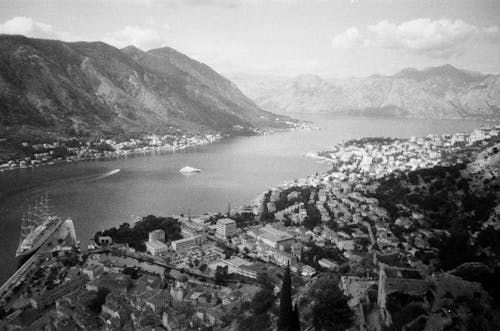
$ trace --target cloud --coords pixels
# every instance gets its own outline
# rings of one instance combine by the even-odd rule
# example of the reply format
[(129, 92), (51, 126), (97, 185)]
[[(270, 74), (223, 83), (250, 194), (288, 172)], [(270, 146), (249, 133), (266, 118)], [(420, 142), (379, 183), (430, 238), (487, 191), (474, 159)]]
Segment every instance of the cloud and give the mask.
[[(105, 42), (120, 48), (130, 45), (133, 45), (142, 49), (147, 50), (153, 48), (160, 47), (165, 45), (165, 39), (163, 35), (172, 30), (168, 24), (147, 18), (145, 26), (126, 26), (119, 30), (105, 34), (102, 40)], [(66, 32), (55, 29), (52, 25), (37, 21), (29, 17), (20, 16), (14, 17), (0, 24), (0, 33), (7, 34), (17, 34), (24, 35), (29, 37), (47, 39), (55, 39), (67, 41), (84, 40), (88, 39), (72, 35)]]
[(49, 39), (63, 39), (68, 40), (69, 36), (66, 32), (57, 31), (49, 24), (44, 23), (36, 21), (29, 17), (19, 16), (8, 20), (4, 23), (0, 25), (0, 33), (7, 34), (19, 34), (24, 35), (29, 37)]
[[(103, 40), (108, 43), (120, 48), (131, 45), (133, 45), (144, 50), (160, 47), (165, 45), (165, 40), (163, 36), (164, 31), (150, 27), (134, 26), (126, 26), (122, 29), (111, 33), (106, 34)], [(164, 25), (162, 30), (167, 30), (169, 29), (168, 25)]]
[(425, 18), (421, 18), (396, 25), (387, 21), (382, 21), (375, 25), (369, 26), (368, 30), (371, 34), (370, 39), (365, 40), (369, 45), (373, 45), (384, 48), (405, 50), (418, 53), (424, 53), (434, 57), (448, 57), (461, 54), (465, 49), (465, 44), (473, 38), (488, 36), (498, 32), (498, 28), (492, 27), (483, 28), (458, 20), (453, 21), (448, 19), (432, 20)]
[(411, 53), (424, 54), (430, 57), (447, 58), (462, 54), (466, 49), (469, 42), (477, 42), (486, 40), (497, 39), (500, 37), (500, 32), (498, 26), (483, 27), (468, 23), (461, 20), (454, 20), (446, 19), (432, 20), (428, 18), (421, 18), (397, 24), (385, 20), (373, 25), (368, 26), (361, 34), (356, 27), (350, 28), (344, 32), (335, 36), (332, 40), (332, 45), (338, 49), (351, 49), (362, 45), (366, 47), (372, 47), (396, 50)]
[(360, 45), (361, 40), (361, 36), (358, 29), (355, 27), (351, 27), (345, 31), (335, 36), (332, 40), (332, 46), (336, 49), (347, 50), (355, 47), (356, 46)]

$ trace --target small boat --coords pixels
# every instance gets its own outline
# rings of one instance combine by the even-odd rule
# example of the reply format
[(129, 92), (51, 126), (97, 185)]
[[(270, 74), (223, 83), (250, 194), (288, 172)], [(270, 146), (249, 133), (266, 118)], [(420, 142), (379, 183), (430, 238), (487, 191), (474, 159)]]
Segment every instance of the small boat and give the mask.
[(190, 166), (186, 166), (181, 169), (180, 170), (181, 173), (198, 173), (202, 171), (200, 169), (194, 168)]

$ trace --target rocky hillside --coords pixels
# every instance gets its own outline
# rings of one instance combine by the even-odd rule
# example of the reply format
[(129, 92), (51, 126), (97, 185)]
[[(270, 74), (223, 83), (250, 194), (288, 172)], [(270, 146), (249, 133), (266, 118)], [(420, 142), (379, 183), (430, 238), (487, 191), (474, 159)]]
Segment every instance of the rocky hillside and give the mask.
[(458, 69), (450, 65), (439, 66), (422, 70), (406, 69), (391, 76), (376, 75), (365, 78), (337, 79), (327, 80), (315, 75), (303, 75), (290, 79), (283, 79), (244, 75), (235, 75), (230, 78), (263, 109), (284, 113), (304, 112), (309, 113), (327, 112), (377, 116), (400, 116), (422, 118), (500, 117), (500, 75), (485, 75)]
[(101, 42), (75, 42), (71, 43), (52, 40), (33, 39), (22, 36), (0, 35), (0, 132), (6, 134), (30, 136), (42, 135), (115, 136), (145, 133), (166, 133), (174, 129), (193, 131), (246, 132), (256, 127), (283, 126), (285, 118), (263, 111), (240, 92), (236, 86), (207, 66), (169, 48), (165, 48), (144, 52), (131, 46), (121, 50)]

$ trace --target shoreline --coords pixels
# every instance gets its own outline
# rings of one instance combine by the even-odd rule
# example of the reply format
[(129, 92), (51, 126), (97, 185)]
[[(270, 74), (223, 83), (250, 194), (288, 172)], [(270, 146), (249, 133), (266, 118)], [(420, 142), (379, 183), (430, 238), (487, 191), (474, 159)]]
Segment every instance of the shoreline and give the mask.
[[(92, 161), (107, 161), (119, 159), (125, 159), (129, 157), (145, 156), (157, 153), (161, 155), (164, 154), (174, 153), (178, 151), (185, 151), (195, 147), (200, 147), (216, 143), (228, 138), (229, 136), (218, 135), (208, 135), (194, 143), (187, 143), (179, 146), (167, 145), (148, 146), (131, 149), (114, 149), (113, 151), (91, 152), (81, 155), (72, 155), (64, 157), (40, 159), (35, 157), (31, 164), (25, 164), (21, 165), (21, 161), (17, 163), (13, 160), (7, 161), (6, 163), (0, 164), (0, 173), (5, 172), (24, 169), (32, 169), (40, 167), (59, 165), (66, 165)], [(121, 142), (114, 145), (115, 147), (129, 142)]]
[[(398, 138), (390, 137), (396, 141), (407, 141), (418, 146), (425, 140), (444, 140), (448, 142), (450, 146), (446, 146), (437, 144), (441, 149), (451, 149), (457, 142), (472, 145), (476, 142), (480, 142), (489, 139), (487, 136), (489, 132), (500, 131), (500, 124), (495, 123), (491, 125), (484, 125), (473, 130), (464, 132), (456, 132), (448, 134), (431, 134), (423, 136), (407, 138)], [(260, 193), (248, 203), (254, 207), (260, 208), (263, 203), (266, 203), (266, 196), (269, 192), (285, 190), (297, 186), (316, 186), (320, 184), (325, 176), (329, 176), (334, 169), (318, 174), (311, 174), (307, 176), (293, 180), (287, 180), (279, 184), (269, 186), (268, 188)], [(358, 142), (363, 142), (363, 140), (378, 139), (388, 139), (384, 137), (361, 137), (336, 144), (328, 149), (321, 151), (313, 152), (309, 152), (303, 155), (303, 157), (311, 159), (317, 162), (323, 162), (336, 165), (339, 151), (334, 151), (349, 146), (348, 143), (352, 144)], [(446, 164), (446, 161), (442, 160), (436, 164)], [(335, 169), (337, 172), (342, 169)], [(443, 157), (439, 155), (439, 160)], [(325, 156), (326, 153), (330, 156)]]
[(194, 148), (205, 146), (210, 144), (214, 144), (223, 140), (222, 139), (217, 141), (209, 143), (203, 144), (186, 146), (181, 148), (173, 149), (162, 148), (154, 149), (149, 149), (142, 151), (133, 151), (126, 153), (119, 153), (115, 155), (106, 155), (98, 157), (93, 157), (83, 158), (76, 160), (55, 160), (51, 162), (20, 167), (16, 167), (10, 168), (0, 169), (0, 173), (5, 171), (5, 172), (18, 170), (25, 169), (33, 169), (43, 167), (53, 166), (58, 165), (68, 165), (86, 162), (94, 162), (111, 161), (115, 160), (146, 156), (155, 155), (175, 154), (177, 152), (184, 152)]
[[(25, 169), (31, 169), (48, 166), (59, 165), (72, 164), (91, 161), (107, 161), (126, 158), (156, 154), (162, 155), (184, 151), (194, 148), (214, 144), (230, 138), (244, 137), (246, 135), (235, 135), (219, 133), (201, 136), (195, 135), (188, 138), (184, 138), (162, 145), (156, 143), (154, 144), (141, 147), (123, 149), (122, 147), (132, 143), (139, 144), (149, 140), (155, 141), (167, 137), (165, 136), (147, 135), (142, 138), (118, 143), (111, 140), (101, 140), (98, 144), (106, 144), (113, 148), (113, 151), (105, 150), (101, 151), (90, 149), (81, 148), (83, 144), (76, 150), (70, 150), (74, 153), (80, 153), (80, 155), (70, 155), (53, 158), (51, 153), (45, 152), (39, 154), (35, 153), (30, 157), (22, 159), (13, 159), (4, 163), (0, 163), (0, 174), (4, 172)], [(292, 132), (308, 130), (319, 130), (319, 128), (312, 127), (306, 123), (301, 123), (300, 125), (283, 129), (270, 129), (268, 128), (256, 131), (253, 135), (257, 136), (261, 135), (263, 136), (283, 132)], [(52, 149), (59, 147), (59, 141), (54, 146), (50, 145)], [(96, 143), (90, 142), (86, 142), (87, 145)], [(177, 143), (183, 140), (186, 142)]]

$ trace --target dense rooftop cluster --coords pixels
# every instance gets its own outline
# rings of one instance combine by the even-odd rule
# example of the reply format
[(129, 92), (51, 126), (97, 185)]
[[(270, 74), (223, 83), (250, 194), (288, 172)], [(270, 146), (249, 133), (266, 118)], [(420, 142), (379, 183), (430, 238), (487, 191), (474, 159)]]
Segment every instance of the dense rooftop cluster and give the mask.
[[(181, 133), (161, 136), (155, 135), (149, 135), (138, 138), (134, 138), (124, 141), (117, 141), (113, 139), (102, 139), (95, 141), (89, 141), (74, 139), (68, 139), (47, 143), (36, 143), (22, 142), (21, 144), (24, 156), (8, 160), (2, 163), (0, 158), (0, 171), (44, 165), (52, 165), (56, 163), (71, 163), (86, 160), (100, 160), (118, 158), (133, 154), (137, 154), (157, 152), (168, 152), (185, 149), (189, 147), (204, 145), (218, 141), (223, 138), (221, 134), (208, 134), (202, 135)], [(0, 139), (0, 144), (3, 143), (4, 139)]]
[(481, 128), (471, 133), (413, 138), (407, 140), (368, 138), (347, 142), (317, 155), (333, 165), (327, 173), (296, 180), (265, 191), (251, 205), (228, 211), (225, 215), (207, 213), (199, 216), (181, 215), (169, 218), (147, 216), (133, 226), (126, 225), (96, 233), (94, 244), (87, 251), (63, 251), (57, 257), (41, 256), (34, 275), (23, 282), (11, 297), (3, 299), (3, 327), (52, 326), (58, 329), (88, 329), (223, 330), (306, 329), (329, 330), (333, 328), (359, 330), (443, 330), (475, 325), (477, 330), (495, 329), (500, 290), (495, 280), (499, 276), (500, 240), (500, 127)]

